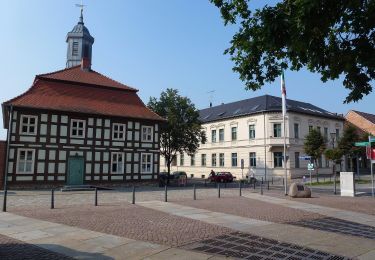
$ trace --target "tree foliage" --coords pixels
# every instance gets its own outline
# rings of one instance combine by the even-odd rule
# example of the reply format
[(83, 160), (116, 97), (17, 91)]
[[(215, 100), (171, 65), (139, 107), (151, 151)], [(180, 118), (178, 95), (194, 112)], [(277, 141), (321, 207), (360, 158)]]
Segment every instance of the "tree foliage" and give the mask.
[(343, 136), (339, 139), (338, 146), (341, 151), (342, 151), (343, 155), (347, 155), (351, 157), (354, 157), (358, 155), (363, 155), (365, 154), (364, 149), (363, 147), (358, 147), (354, 146), (354, 143), (357, 142), (364, 141), (368, 141), (366, 137), (364, 136), (359, 136), (355, 127), (354, 127), (350, 125), (344, 129)]
[(316, 168), (316, 172), (317, 182), (318, 180), (318, 170), (319, 166), (317, 162), (318, 158), (322, 158), (321, 157), (326, 148), (326, 145), (323, 137), (319, 131), (315, 129), (311, 129), (309, 133), (305, 138), (304, 146), (304, 150), (307, 155), (311, 156), (312, 160), (312, 162), (315, 162)]
[(287, 68), (297, 71), (304, 67), (313, 72), (319, 73), (323, 82), (336, 79), (340, 76), (344, 76), (343, 85), (350, 91), (344, 102), (347, 103), (360, 100), (372, 91), (371, 80), (375, 79), (375, 26), (375, 0), (282, 0), (274, 6), (265, 5), (263, 8), (251, 11), (251, 0), (209, 0), (220, 9), (225, 24), (239, 24), (239, 29), (231, 41), (231, 46), (224, 52), (230, 55), (235, 64), (233, 70), (239, 74), (241, 80), (245, 82), (247, 89), (255, 90), (259, 89), (267, 82), (272, 82), (280, 75), (282, 70)]
[(319, 131), (315, 129), (311, 129), (308, 135), (305, 137), (304, 148), (305, 153), (310, 156), (315, 160), (321, 157), (326, 148), (326, 145), (323, 137)]
[(337, 164), (341, 162), (343, 154), (342, 150), (338, 148), (333, 148), (331, 149), (327, 149), (324, 153), (326, 159), (330, 160), (335, 164)]
[(148, 107), (155, 112), (167, 120), (166, 124), (162, 126), (160, 137), (161, 155), (165, 157), (166, 162), (168, 169), (168, 174), (170, 174), (170, 166), (172, 162), (176, 157), (177, 153), (181, 153), (185, 152), (192, 156), (198, 148), (200, 142), (205, 142), (206, 138), (204, 133), (201, 128), (201, 124), (199, 120), (199, 113), (189, 98), (180, 96), (177, 89), (168, 89), (164, 92), (162, 92), (159, 99), (153, 97), (149, 99)]

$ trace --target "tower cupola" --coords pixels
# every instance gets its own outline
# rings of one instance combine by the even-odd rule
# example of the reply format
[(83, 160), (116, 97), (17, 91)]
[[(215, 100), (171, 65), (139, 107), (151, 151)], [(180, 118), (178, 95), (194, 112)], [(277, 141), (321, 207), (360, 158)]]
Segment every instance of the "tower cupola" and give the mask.
[(92, 46), (94, 42), (94, 38), (90, 34), (88, 29), (84, 26), (83, 17), (83, 9), (81, 6), (81, 14), (78, 22), (71, 31), (67, 34), (66, 41), (68, 45), (67, 50), (67, 56), (66, 67), (68, 68), (82, 64), (81, 63), (82, 59), (87, 60), (91, 65), (92, 59)]

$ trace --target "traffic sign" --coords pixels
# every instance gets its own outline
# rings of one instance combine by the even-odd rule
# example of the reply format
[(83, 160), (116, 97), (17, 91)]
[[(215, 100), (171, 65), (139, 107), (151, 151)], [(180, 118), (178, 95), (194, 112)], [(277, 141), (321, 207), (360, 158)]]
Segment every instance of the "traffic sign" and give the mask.
[(299, 156), (299, 159), (302, 160), (311, 160), (311, 156), (304, 155), (306, 156)]
[(357, 147), (365, 147), (369, 145), (371, 143), (367, 142), (355, 142), (354, 146), (355, 145)]
[(314, 170), (314, 165), (311, 163), (309, 163), (308, 166), (308, 170), (310, 171)]

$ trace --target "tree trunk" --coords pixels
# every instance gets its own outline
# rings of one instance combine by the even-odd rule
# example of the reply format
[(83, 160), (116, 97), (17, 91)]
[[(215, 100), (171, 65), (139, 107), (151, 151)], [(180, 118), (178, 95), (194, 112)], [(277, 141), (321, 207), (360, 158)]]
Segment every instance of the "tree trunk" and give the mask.
[(167, 169), (167, 185), (169, 185), (170, 173), (171, 164), (171, 160), (168, 160), (167, 167), (168, 171)]

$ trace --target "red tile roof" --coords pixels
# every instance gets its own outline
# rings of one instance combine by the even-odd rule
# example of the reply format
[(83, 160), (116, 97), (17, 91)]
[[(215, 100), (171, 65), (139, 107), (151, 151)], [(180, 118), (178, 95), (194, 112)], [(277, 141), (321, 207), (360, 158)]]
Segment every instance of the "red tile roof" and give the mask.
[(137, 95), (136, 90), (106, 77), (96, 72), (91, 71), (86, 72), (77, 67), (72, 68), (53, 73), (36, 76), (33, 85), (28, 91), (17, 97), (4, 103), (3, 106), (12, 105), (16, 107), (22, 107), (63, 111), (93, 114), (121, 117), (163, 121), (165, 120), (146, 107), (142, 101)]
[(375, 124), (375, 115), (373, 114), (371, 114), (363, 112), (352, 110), (356, 113), (360, 115), (366, 119), (367, 120), (374, 124)]
[(77, 66), (57, 71), (50, 73), (37, 75), (36, 78), (48, 79), (55, 80), (71, 82), (80, 83), (99, 86), (105, 87), (122, 89), (127, 90), (134, 91), (138, 91), (138, 90), (130, 87), (114, 80), (99, 73), (93, 70), (86, 71), (81, 69), (80, 65)]

